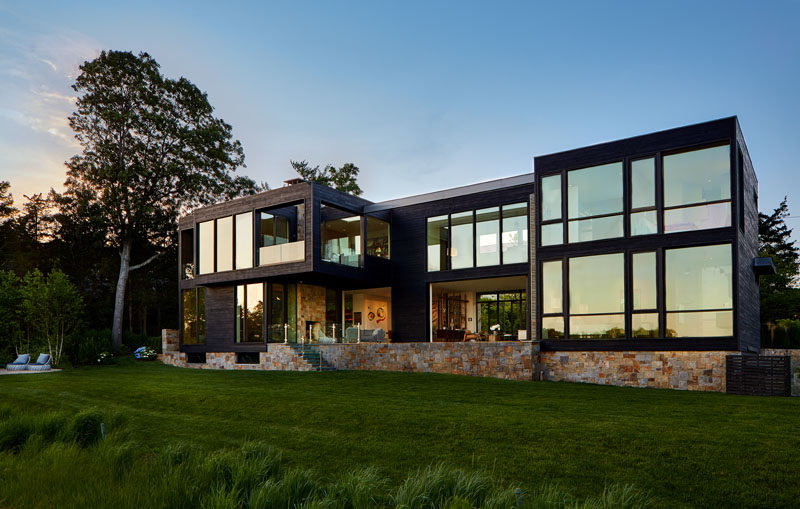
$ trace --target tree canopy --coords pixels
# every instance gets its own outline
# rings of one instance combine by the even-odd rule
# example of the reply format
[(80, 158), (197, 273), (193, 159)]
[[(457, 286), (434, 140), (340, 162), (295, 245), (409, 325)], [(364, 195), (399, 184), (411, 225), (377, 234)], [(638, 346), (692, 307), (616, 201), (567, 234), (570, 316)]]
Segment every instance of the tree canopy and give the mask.
[(359, 172), (359, 168), (352, 163), (346, 163), (339, 168), (334, 167), (330, 164), (321, 169), (319, 165), (311, 167), (308, 162), (304, 161), (290, 161), (290, 163), (299, 176), (305, 180), (334, 188), (340, 191), (356, 196), (360, 196), (363, 192), (358, 184), (357, 180)]
[(800, 310), (800, 289), (795, 287), (800, 269), (800, 251), (791, 238), (792, 230), (786, 225), (785, 220), (790, 214), (786, 198), (776, 207), (770, 215), (759, 213), (759, 256), (771, 256), (776, 267), (776, 274), (771, 276), (764, 276), (759, 279), (761, 302), (761, 310), (762, 322), (768, 321), (773, 322), (779, 319), (796, 318)]
[(83, 151), (69, 159), (65, 193), (58, 198), (60, 210), (73, 223), (101, 229), (106, 244), (119, 251), (120, 267), (116, 291), (112, 334), (115, 349), (121, 344), (122, 311), (129, 272), (147, 264), (173, 244), (179, 214), (197, 206), (237, 195), (257, 192), (258, 188), (251, 179), (233, 176), (236, 168), (244, 165), (244, 155), (241, 143), (233, 138), (231, 126), (215, 115), (206, 95), (186, 78), (168, 79), (161, 74), (159, 65), (149, 54), (118, 51), (103, 51), (96, 59), (83, 63), (73, 88), (78, 94), (77, 111), (69, 117), (69, 122)]

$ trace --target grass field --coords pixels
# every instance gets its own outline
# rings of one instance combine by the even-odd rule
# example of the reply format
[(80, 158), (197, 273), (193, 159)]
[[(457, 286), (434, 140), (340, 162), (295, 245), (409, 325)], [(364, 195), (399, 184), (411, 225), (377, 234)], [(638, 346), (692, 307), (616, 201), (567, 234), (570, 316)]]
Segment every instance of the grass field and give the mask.
[[(400, 486), (414, 470), (442, 464), (466, 472), (480, 471), (499, 486), (533, 491), (553, 486), (581, 500), (602, 495), (604, 488), (631, 485), (651, 496), (651, 506), (744, 507), (797, 506), (800, 495), (800, 398), (765, 398), (544, 382), (518, 382), (456, 376), (375, 372), (327, 372), (321, 373), (200, 371), (125, 360), (119, 366), (82, 368), (50, 374), (0, 377), (0, 443), (15, 423), (40, 416), (60, 422), (88, 409), (96, 409), (106, 424), (109, 442), (122, 446), (122, 452), (140, 460), (186, 444), (202, 456), (224, 448), (241, 448), (244, 442), (281, 451), (284, 468), (310, 470), (320, 479), (334, 480), (366, 467), (389, 486)], [(0, 505), (30, 505), (37, 500), (30, 490), (71, 482), (86, 489), (87, 504), (125, 506), (112, 497), (91, 493), (109, 483), (102, 445), (68, 451), (71, 461), (54, 459), (66, 445), (44, 444), (41, 430), (16, 452), (0, 452)], [(63, 506), (80, 502), (56, 499), (48, 502)], [(117, 472), (115, 483), (125, 479), (125, 472)]]

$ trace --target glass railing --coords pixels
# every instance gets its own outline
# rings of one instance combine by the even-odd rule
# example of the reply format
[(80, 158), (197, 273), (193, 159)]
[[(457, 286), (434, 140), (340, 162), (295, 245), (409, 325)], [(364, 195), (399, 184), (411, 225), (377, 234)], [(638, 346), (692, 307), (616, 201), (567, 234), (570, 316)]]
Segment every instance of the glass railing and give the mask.
[(259, 266), (304, 261), (305, 257), (305, 241), (292, 242), (261, 247), (259, 249)]
[(375, 343), (388, 342), (388, 336), (387, 331), (380, 329), (365, 329), (359, 324), (342, 328), (341, 324), (324, 324), (317, 322), (312, 322), (302, 329), (286, 324), (268, 326), (267, 339), (269, 343), (289, 343), (322, 345), (327, 344), (350, 344), (371, 342)]

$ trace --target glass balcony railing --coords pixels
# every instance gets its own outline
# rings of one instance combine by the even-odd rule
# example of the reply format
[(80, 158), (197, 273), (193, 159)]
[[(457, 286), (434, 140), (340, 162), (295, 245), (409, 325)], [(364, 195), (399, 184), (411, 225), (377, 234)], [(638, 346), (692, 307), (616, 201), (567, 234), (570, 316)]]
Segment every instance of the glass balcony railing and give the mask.
[(261, 247), (259, 249), (259, 265), (261, 266), (302, 261), (305, 259), (305, 241), (297, 241), (286, 243)]

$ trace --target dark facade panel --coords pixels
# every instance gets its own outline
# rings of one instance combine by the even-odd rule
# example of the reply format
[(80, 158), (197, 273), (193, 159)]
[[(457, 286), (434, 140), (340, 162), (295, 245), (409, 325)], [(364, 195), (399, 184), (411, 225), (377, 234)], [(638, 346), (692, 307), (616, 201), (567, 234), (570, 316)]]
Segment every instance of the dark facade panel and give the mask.
[(743, 208), (743, 213), (731, 219), (737, 224), (740, 219), (742, 224), (737, 228), (738, 284), (736, 295), (736, 316), (740, 350), (744, 352), (759, 352), (761, 347), (760, 332), (760, 303), (758, 278), (753, 269), (753, 259), (758, 256), (758, 181), (741, 131), (737, 121), (736, 138), (738, 151), (735, 155), (738, 167), (741, 163), (741, 190), (735, 194), (737, 205)]

